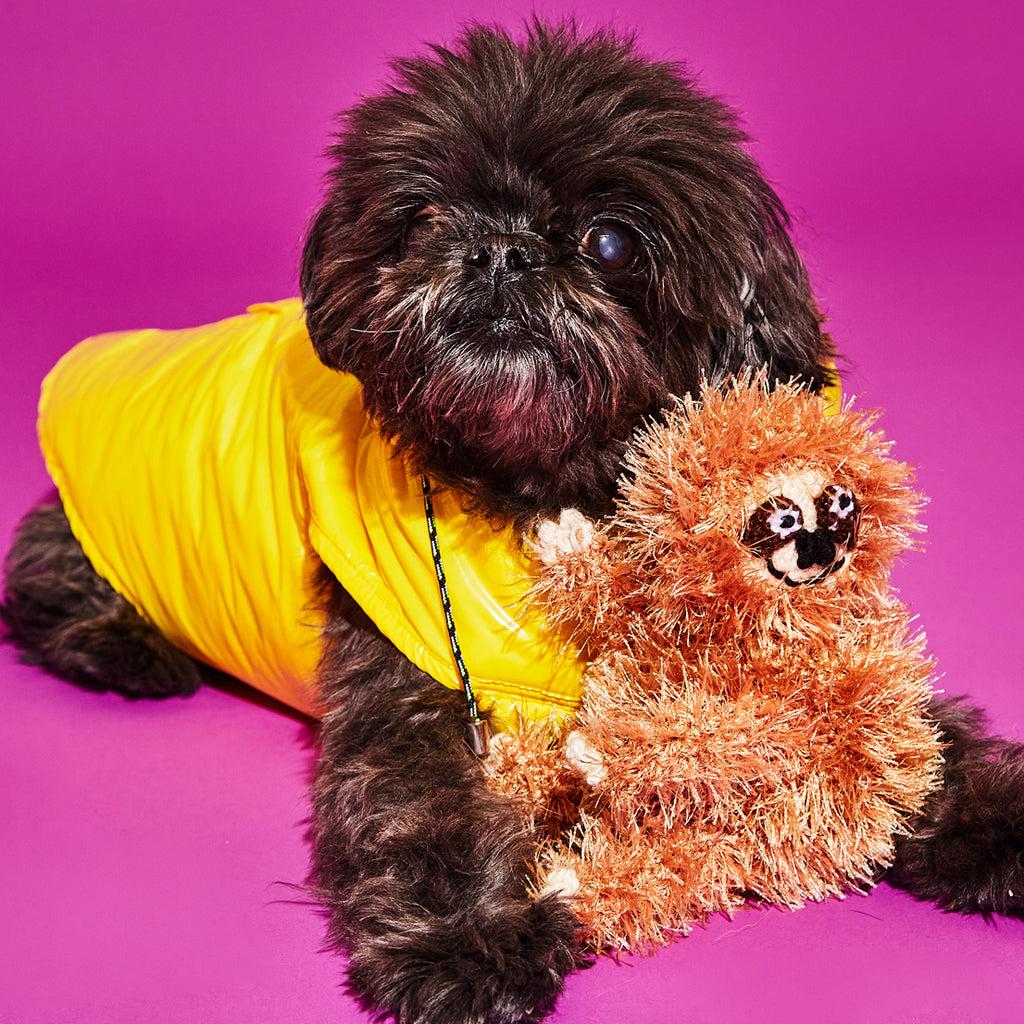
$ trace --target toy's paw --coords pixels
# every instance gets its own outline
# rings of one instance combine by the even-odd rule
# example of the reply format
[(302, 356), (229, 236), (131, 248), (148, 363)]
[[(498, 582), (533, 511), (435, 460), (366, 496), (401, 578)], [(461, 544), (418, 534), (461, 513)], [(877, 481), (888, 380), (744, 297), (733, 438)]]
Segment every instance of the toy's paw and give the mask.
[(583, 733), (577, 730), (572, 732), (567, 736), (563, 745), (563, 752), (570, 765), (577, 770), (591, 788), (598, 788), (607, 776), (607, 769), (600, 752)]
[(434, 927), (378, 935), (350, 950), (350, 989), (378, 1019), (393, 1020), (397, 1024), (529, 1024), (543, 1020), (552, 1010), (568, 973), (590, 964), (583, 956), (579, 942), (580, 925), (564, 902), (552, 896), (539, 899), (521, 899), (513, 906), (492, 908), (493, 913), (437, 920)]
[(532, 544), (535, 555), (544, 564), (551, 565), (567, 555), (582, 554), (594, 541), (594, 523), (575, 508), (562, 509), (558, 520), (542, 520), (536, 529)]
[(567, 866), (555, 866), (543, 877), (543, 883), (538, 893), (538, 897), (554, 896), (566, 899), (570, 899), (578, 894), (581, 888), (578, 875), (573, 869)]

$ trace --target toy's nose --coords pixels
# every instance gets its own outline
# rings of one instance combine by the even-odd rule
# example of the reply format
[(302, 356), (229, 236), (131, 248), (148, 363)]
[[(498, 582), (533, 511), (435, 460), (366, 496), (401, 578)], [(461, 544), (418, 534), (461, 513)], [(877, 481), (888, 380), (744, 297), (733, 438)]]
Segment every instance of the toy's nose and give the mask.
[(836, 547), (826, 530), (818, 529), (813, 531), (802, 531), (795, 537), (795, 545), (797, 557), (797, 567), (802, 570), (817, 567), (827, 568), (835, 563), (837, 555)]

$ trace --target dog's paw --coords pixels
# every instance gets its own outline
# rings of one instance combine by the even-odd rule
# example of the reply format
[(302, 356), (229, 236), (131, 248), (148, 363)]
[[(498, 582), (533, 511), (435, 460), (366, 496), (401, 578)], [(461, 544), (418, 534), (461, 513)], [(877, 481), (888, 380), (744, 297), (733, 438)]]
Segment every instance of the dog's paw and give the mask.
[(350, 948), (349, 989), (376, 1018), (402, 1024), (530, 1024), (541, 1021), (550, 1013), (562, 989), (565, 976), (573, 970), (588, 965), (579, 942), (580, 924), (562, 900), (552, 897), (516, 900), (517, 905), (495, 908), (489, 916), (480, 911), (466, 918), (454, 917), (420, 922), (418, 927), (378, 934)]
[(911, 835), (897, 841), (895, 862), (884, 878), (891, 884), (908, 891), (918, 898), (936, 902), (943, 910), (989, 917), (996, 915), (1024, 919), (1024, 745), (993, 739), (984, 740), (991, 757), (961, 770), (953, 785), (931, 795), (928, 812)]
[(543, 564), (552, 565), (565, 556), (582, 553), (594, 542), (594, 523), (575, 508), (566, 508), (561, 511), (558, 520), (543, 520), (538, 524), (531, 542), (531, 546), (535, 555)]

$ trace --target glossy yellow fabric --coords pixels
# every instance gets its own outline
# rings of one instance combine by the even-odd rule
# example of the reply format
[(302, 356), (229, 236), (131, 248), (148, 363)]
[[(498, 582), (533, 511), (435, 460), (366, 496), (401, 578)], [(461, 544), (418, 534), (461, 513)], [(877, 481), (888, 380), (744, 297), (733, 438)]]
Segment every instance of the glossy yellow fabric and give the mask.
[[(841, 385), (838, 374), (836, 374), (836, 383), (821, 390), (820, 396), (825, 404), (824, 411), (826, 416), (834, 415), (841, 411), (842, 407), (842, 394)], [(834, 363), (830, 368), (835, 370)]]
[[(356, 379), (325, 369), (312, 351), (298, 300), (253, 306), (245, 315), (193, 330), (113, 333), (86, 340), (65, 356), (45, 380), (40, 405), (39, 435), (50, 472), (60, 491), (74, 531), (96, 569), (150, 621), (185, 651), (308, 713), (316, 712), (309, 684), (317, 667), (319, 618), (310, 583), (318, 555), (380, 628), (412, 662), (445, 685), (460, 688), (444, 622), (425, 524), (420, 485), (366, 420)], [(540, 614), (527, 603), (531, 568), (511, 536), (463, 513), (449, 495), (434, 495), (439, 535), (461, 646), (481, 704), (493, 703), (506, 719), (517, 709), (530, 717), (569, 713), (579, 699), (583, 664), (576, 651), (545, 630)]]

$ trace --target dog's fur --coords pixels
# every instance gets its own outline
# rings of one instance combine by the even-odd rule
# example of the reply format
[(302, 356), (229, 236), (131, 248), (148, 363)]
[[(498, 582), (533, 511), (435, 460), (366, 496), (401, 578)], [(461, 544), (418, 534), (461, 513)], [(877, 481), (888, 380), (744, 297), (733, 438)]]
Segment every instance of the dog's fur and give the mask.
[[(817, 390), (829, 380), (831, 352), (782, 205), (742, 146), (743, 136), (723, 104), (700, 93), (675, 67), (647, 61), (613, 35), (534, 25), (523, 44), (496, 30), (471, 29), (454, 49), (397, 63), (397, 86), (348, 112), (336, 145), (328, 195), (310, 230), (302, 261), (302, 290), (312, 342), (324, 363), (360, 378), (367, 410), (412, 463), (484, 516), (525, 527), (570, 505), (598, 518), (611, 507), (624, 444), (637, 424), (676, 396), (749, 365), (767, 367), (770, 380), (800, 377)], [(328, 616), (318, 686), (324, 707), (321, 759), (314, 789), (314, 885), (330, 914), (331, 941), (348, 955), (350, 987), (370, 1012), (406, 1024), (476, 1024), (541, 1020), (554, 1004), (566, 973), (582, 965), (576, 920), (558, 898), (531, 899), (527, 890), (532, 839), (514, 806), (490, 793), (466, 744), (467, 702), (405, 661), (324, 569), (319, 587)], [(91, 569), (57, 504), (30, 512), (7, 559), (3, 618), (25, 658), (88, 688), (139, 698), (192, 693), (210, 673), (160, 637)], [(948, 744), (946, 789), (935, 795), (916, 834), (903, 842), (889, 880), (948, 909), (1024, 915), (1024, 760), (1017, 745), (985, 738), (977, 712), (948, 701), (933, 705)], [(601, 233), (613, 259), (599, 259)]]

